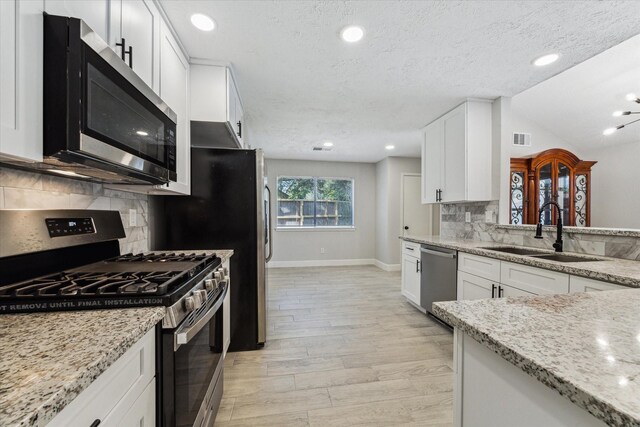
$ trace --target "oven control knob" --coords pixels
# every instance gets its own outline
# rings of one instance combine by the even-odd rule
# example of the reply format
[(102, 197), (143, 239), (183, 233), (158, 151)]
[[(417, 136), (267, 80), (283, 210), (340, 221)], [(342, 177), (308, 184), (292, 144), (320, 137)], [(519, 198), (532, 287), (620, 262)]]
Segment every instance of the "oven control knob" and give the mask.
[(197, 294), (199, 297), (201, 304), (206, 304), (208, 298), (208, 294), (206, 290), (196, 290)]
[(187, 312), (190, 312), (196, 309), (196, 305), (195, 298), (192, 296), (188, 296), (190, 297), (186, 297), (184, 301), (184, 307)]
[(207, 291), (211, 291), (218, 287), (218, 280), (216, 279), (206, 279), (204, 283), (205, 287)]
[(214, 278), (218, 280), (220, 280), (224, 277), (222, 277), (222, 273), (221, 270), (218, 270), (214, 272)]
[(229, 271), (228, 268), (224, 267), (223, 270), (224, 276), (228, 276), (229, 275)]

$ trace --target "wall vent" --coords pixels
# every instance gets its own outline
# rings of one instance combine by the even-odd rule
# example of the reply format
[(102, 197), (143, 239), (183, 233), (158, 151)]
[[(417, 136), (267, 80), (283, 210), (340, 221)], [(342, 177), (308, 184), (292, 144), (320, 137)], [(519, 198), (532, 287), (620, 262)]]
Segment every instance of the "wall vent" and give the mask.
[(531, 134), (527, 133), (522, 133), (514, 132), (513, 135), (513, 145), (516, 146), (527, 146), (525, 147), (531, 146)]

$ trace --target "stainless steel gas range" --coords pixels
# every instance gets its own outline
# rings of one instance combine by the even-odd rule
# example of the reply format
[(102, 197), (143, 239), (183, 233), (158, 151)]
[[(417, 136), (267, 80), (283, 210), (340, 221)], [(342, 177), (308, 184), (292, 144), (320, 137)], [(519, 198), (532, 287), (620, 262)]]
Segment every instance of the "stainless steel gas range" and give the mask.
[(212, 251), (174, 252), (150, 252), (142, 254), (120, 254), (118, 240), (125, 236), (119, 213), (114, 211), (70, 210), (0, 210), (0, 314), (135, 307), (152, 305), (166, 307), (166, 315), (157, 331), (157, 418), (159, 426), (213, 426), (223, 390), (223, 302), (228, 290), (228, 271)]

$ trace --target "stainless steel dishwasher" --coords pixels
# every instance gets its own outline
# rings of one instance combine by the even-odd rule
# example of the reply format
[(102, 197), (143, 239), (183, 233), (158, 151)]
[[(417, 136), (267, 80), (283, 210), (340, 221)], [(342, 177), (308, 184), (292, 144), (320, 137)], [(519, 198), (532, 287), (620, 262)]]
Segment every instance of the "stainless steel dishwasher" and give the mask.
[(433, 313), (432, 306), (432, 302), (457, 300), (457, 251), (426, 245), (421, 245), (421, 277), (420, 277), (421, 289), (420, 304), (428, 313), (437, 318)]

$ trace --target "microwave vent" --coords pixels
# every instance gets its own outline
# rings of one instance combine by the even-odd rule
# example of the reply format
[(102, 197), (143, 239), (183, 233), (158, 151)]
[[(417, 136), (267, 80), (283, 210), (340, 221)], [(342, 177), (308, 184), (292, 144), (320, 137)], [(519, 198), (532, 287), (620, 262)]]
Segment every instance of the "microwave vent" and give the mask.
[(513, 145), (516, 146), (524, 146), (528, 147), (531, 146), (531, 134), (527, 133), (522, 133), (514, 132), (513, 137)]

